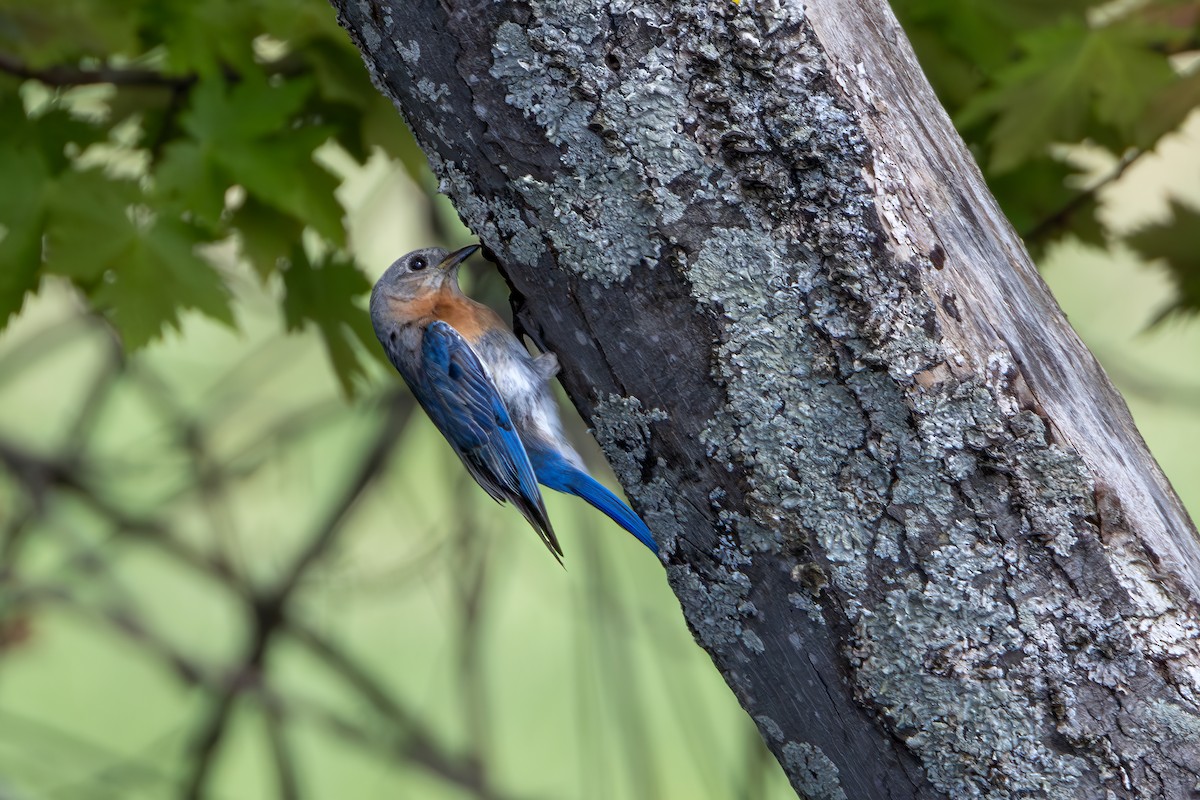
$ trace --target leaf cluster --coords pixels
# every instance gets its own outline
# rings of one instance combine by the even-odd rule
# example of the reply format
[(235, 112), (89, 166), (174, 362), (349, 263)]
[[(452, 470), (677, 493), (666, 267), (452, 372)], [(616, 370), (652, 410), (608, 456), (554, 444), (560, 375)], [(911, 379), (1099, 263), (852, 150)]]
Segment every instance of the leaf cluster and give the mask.
[(337, 147), (362, 164), (377, 148), (413, 167), (421, 162), (413, 140), (392, 107), (372, 86), (359, 55), (322, 0), (47, 0), (0, 0), (0, 216), (0, 325), (6, 324), (47, 274), (61, 276), (75, 285), (92, 309), (111, 323), (128, 349), (139, 349), (179, 323), (181, 310), (190, 309), (235, 326), (229, 277), (207, 255), (223, 243), (233, 244), (264, 282), (282, 278), (284, 319), (289, 330), (312, 325), (324, 338), (335, 372), (348, 393), (363, 369), (355, 342), (373, 339), (360, 299), (369, 283), (348, 255), (338, 178), (322, 163), (322, 148)]
[[(277, 281), (283, 289), (282, 316), (289, 331), (312, 327), (323, 337), (335, 372), (348, 394), (363, 371), (361, 343), (372, 338), (360, 298), (369, 285), (348, 252), (337, 178), (322, 161), (322, 148), (339, 148), (361, 164), (380, 147), (427, 185), (423, 159), (392, 106), (372, 86), (358, 54), (322, 0), (5, 0), (0, 4), (0, 328), (50, 274), (73, 283), (92, 310), (110, 322), (131, 351), (157, 339), (189, 308), (232, 326), (231, 281), (211, 254), (230, 243), (264, 282)], [(1065, 235), (1104, 245), (1116, 237), (1097, 220), (1096, 190), (1181, 125), (1200, 100), (1200, 1), (1146, 0), (1100, 4), (1088, 1), (895, 0), (894, 4), (929, 77), (976, 156), (1005, 211), (1036, 252)], [(1165, 264), (1178, 291), (1170, 311), (1200, 311), (1200, 212), (1176, 201), (1172, 218), (1124, 239), (1136, 251)], [(1117, 166), (1109, 177), (1088, 187), (1062, 146), (1083, 142), (1112, 152)]]
[[(1200, 102), (1200, 4), (1194, 0), (1139, 0), (1117, 3), (1097, 3), (1092, 0), (1012, 0), (999, 4), (988, 0), (894, 0), (893, 4), (936, 91), (971, 148), (1008, 217), (1037, 255), (1048, 244), (1068, 235), (1095, 245), (1108, 245), (1120, 238), (1097, 219), (1097, 189), (1119, 179), (1127, 167), (1171, 132), (1177, 131)], [(1176, 201), (1172, 218), (1123, 239), (1147, 259), (1162, 259), (1178, 292), (1168, 312), (1200, 310), (1200, 212)], [(1070, 145), (1087, 144), (1110, 152), (1116, 165), (1109, 175), (1088, 185), (1070, 158)]]

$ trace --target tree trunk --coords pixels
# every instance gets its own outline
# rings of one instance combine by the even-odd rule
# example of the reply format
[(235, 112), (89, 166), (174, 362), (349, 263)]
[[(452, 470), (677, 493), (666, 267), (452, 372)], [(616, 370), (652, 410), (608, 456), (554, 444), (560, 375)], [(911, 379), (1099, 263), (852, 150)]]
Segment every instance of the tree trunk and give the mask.
[(669, 577), (692, 629), (754, 719), (800, 795), (812, 798), (1195, 797), (1200, 779), (1200, 545), (1194, 528), (1136, 431), (1123, 402), (1061, 314), (921, 73), (906, 38), (882, 0), (527, 0), (333, 0), (381, 89), (395, 99), (467, 224), (494, 253), (515, 292), (521, 324), (534, 340), (560, 356), (567, 391), (594, 428), (629, 496), (660, 539)]

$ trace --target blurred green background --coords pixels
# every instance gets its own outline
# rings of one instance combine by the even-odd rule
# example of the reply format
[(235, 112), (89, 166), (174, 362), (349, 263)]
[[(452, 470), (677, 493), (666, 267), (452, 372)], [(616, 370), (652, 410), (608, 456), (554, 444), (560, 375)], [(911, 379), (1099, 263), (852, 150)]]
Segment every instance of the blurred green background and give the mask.
[[(580, 502), (554, 493), (545, 498), (568, 558), (559, 570), (514, 510), (496, 506), (472, 481), (381, 360), (363, 314), (366, 289), (394, 257), (416, 247), (470, 242), (389, 103), (377, 95), (329, 7), (318, 1), (0, 0), (0, 321), (0, 649), (0, 798), (785, 798), (794, 796), (745, 714), (686, 629), (659, 565), (627, 534)], [(1026, 233), (1063, 308), (1125, 394), (1147, 441), (1193, 513), (1200, 507), (1200, 328), (1196, 323), (1200, 134), (1195, 3), (995, 4), (906, 0), (896, 5), (930, 74), (1018, 229)], [(494, 273), (474, 265), (467, 289), (503, 309), (507, 293)], [(576, 418), (571, 427), (598, 476), (613, 479)], [(753, 13), (753, 0), (713, 6), (724, 14)]]

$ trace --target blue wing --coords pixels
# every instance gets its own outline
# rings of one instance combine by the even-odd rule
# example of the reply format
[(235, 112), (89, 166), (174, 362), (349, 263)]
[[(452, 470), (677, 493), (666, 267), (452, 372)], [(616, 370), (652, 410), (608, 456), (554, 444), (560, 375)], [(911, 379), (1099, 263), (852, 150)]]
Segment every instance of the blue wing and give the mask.
[(513, 502), (557, 558), (563, 553), (549, 521), (531, 464), (502, 399), (478, 358), (467, 342), (453, 327), (442, 321), (433, 321), (426, 327), (422, 343), (421, 382), (413, 387), (423, 407), (479, 484), (496, 500)]

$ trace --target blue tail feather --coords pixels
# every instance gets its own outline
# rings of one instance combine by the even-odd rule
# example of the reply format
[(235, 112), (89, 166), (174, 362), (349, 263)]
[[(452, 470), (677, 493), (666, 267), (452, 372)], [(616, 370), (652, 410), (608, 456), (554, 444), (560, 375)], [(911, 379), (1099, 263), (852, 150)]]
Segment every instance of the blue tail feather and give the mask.
[(652, 533), (639, 516), (613, 493), (586, 473), (573, 466), (556, 453), (529, 449), (528, 454), (539, 483), (553, 490), (578, 496), (608, 516), (630, 533), (657, 555), (658, 549)]

